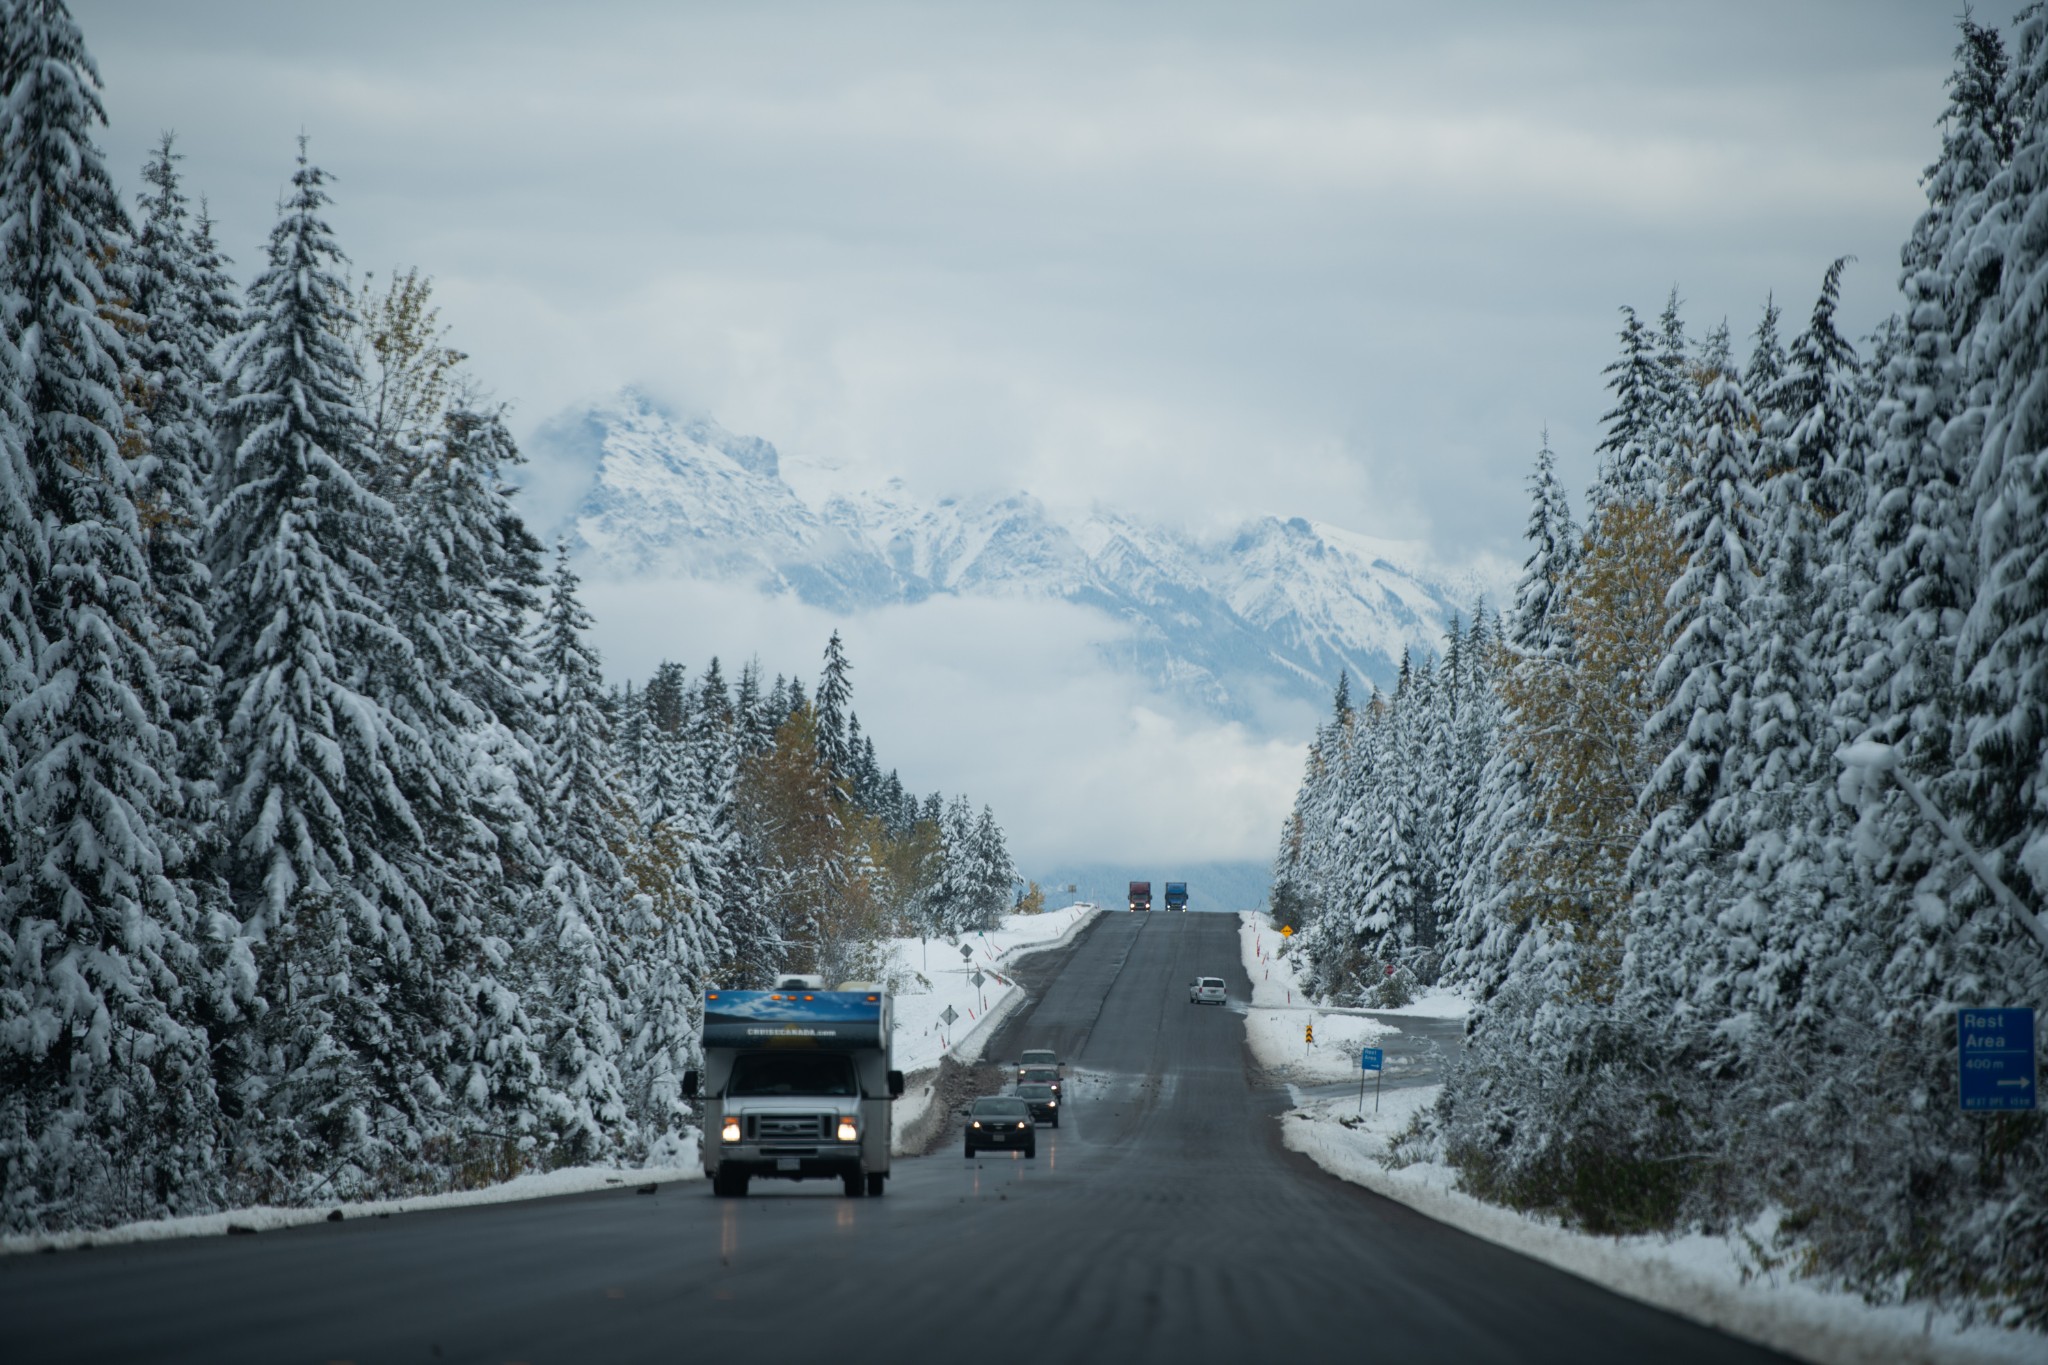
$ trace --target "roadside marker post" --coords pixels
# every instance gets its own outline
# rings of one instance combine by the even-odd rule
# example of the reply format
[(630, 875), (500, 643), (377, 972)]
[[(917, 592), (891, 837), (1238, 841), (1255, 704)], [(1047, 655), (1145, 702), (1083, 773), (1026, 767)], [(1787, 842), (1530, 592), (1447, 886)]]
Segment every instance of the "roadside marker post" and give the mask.
[(1312, 1022), (1305, 1026), (1305, 1056), (1308, 1048), (1314, 1044), (1314, 1028)]
[(1383, 1050), (1378, 1048), (1363, 1048), (1360, 1053), (1361, 1081), (1359, 1108), (1360, 1116), (1363, 1112), (1364, 1074), (1368, 1069), (1374, 1073), (1375, 1114), (1379, 1113), (1380, 1095), (1380, 1084), (1383, 1073)]

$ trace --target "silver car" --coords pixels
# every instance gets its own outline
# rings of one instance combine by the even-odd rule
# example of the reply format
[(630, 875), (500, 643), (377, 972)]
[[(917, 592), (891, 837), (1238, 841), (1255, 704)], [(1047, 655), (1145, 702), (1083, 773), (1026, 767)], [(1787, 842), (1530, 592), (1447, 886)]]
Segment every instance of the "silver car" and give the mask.
[(1190, 1003), (1224, 1005), (1227, 1001), (1227, 991), (1224, 979), (1217, 977), (1205, 976), (1194, 979), (1190, 986)]

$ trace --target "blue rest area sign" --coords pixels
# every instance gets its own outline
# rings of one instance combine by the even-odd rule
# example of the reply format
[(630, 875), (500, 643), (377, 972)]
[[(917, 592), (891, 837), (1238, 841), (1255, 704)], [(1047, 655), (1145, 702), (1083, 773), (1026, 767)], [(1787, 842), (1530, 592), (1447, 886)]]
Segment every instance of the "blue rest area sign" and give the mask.
[(1959, 1009), (1958, 1013), (1959, 1087), (1960, 1108), (1967, 1113), (2036, 1109), (2035, 1011), (2031, 1008)]
[(1366, 1048), (1361, 1050), (1360, 1059), (1361, 1069), (1377, 1071), (1382, 1069), (1383, 1053), (1382, 1049), (1374, 1048)]

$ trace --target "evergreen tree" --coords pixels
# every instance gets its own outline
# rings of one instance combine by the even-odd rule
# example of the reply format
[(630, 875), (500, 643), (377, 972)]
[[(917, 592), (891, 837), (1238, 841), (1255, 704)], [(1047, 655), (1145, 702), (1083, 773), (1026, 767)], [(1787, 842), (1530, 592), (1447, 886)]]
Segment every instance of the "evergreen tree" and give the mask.
[(1680, 299), (1674, 285), (1660, 318), (1655, 366), (1656, 387), (1652, 423), (1656, 441), (1651, 473), (1641, 486), (1653, 503), (1659, 505), (1680, 492), (1686, 482), (1691, 442), (1705, 383), (1691, 361), (1689, 344), (1680, 312)]
[(1765, 309), (1754, 334), (1751, 357), (1742, 370), (1744, 385), (1751, 393), (1760, 396), (1760, 407), (1768, 402), (1784, 374), (1787, 358), (1779, 337), (1778, 329), (1781, 314), (1773, 298), (1767, 297)]
[(138, 374), (130, 385), (132, 442), (142, 453), (136, 462), (137, 492), (159, 632), (155, 648), (178, 751), (183, 832), (175, 860), (186, 875), (201, 874), (214, 858), (216, 782), (222, 763), (213, 699), (220, 682), (212, 661), (213, 625), (207, 606), (211, 585), (204, 557), (203, 530), (209, 509), (206, 495), (218, 459), (214, 432), (220, 381), (216, 357), (224, 336), (217, 328), (213, 288), (192, 230), (171, 136), (166, 133), (144, 171), (143, 223), (125, 262), (123, 287), (139, 320), (131, 345)]
[(545, 1061), (551, 1090), (561, 1101), (552, 1123), (562, 1149), (576, 1159), (597, 1160), (615, 1151), (625, 1137), (627, 1113), (619, 1070), (626, 961), (619, 936), (624, 913), (618, 898), (626, 876), (618, 854), (628, 843), (627, 802), (616, 782), (599, 660), (583, 638), (593, 621), (576, 596), (578, 584), (564, 544), (559, 545), (534, 648), (542, 689), (536, 716), (542, 742), (545, 794), (539, 809), (552, 860), (542, 881), (550, 912), (547, 979), (553, 1011)]
[(257, 941), (269, 1007), (259, 1044), (268, 1078), (250, 1098), (267, 1126), (265, 1158), (275, 1169), (337, 1171), (342, 1191), (370, 1187), (418, 1147), (443, 1096), (435, 1064), (398, 1005), (416, 965), (434, 961), (431, 920), (408, 876), (424, 837), (406, 790), (431, 763), (428, 739), (407, 727), (382, 700), (417, 686), (410, 645), (385, 617), (385, 577), (374, 557), (396, 512), (363, 486), (372, 458), (352, 395), (355, 373), (343, 338), (352, 331), (338, 248), (321, 216), (325, 178), (301, 150), (291, 194), (270, 237), (268, 265), (251, 287), (247, 326), (231, 348), (221, 496), (210, 524), (227, 782), (224, 818), (236, 898)]
[[(2048, 658), (2048, 399), (2042, 393), (2042, 376), (2048, 373), (2048, 211), (2048, 15), (2035, 8), (2021, 22), (2019, 56), (2005, 91), (2022, 130), (2008, 165), (1985, 189), (2011, 227), (1999, 253), (2003, 265), (1996, 294), (1987, 300), (1968, 358), (1975, 421), (1953, 423), (1945, 434), (1983, 432), (1966, 487), (1977, 590), (1959, 633), (1955, 672), (1963, 687), (1961, 786), (1973, 836), (2002, 867), (2035, 916), (2048, 907), (2048, 672), (2041, 661)], [(2037, 993), (2048, 985), (2048, 954), (2018, 948), (2029, 955), (2013, 963), (2012, 986)], [(2007, 924), (1995, 933), (2019, 943), (2021, 927)]]
[(14, 575), (4, 647), (7, 833), (0, 913), (12, 949), (0, 967), (0, 1223), (20, 1231), (50, 1219), (162, 1215), (213, 1197), (219, 1186), (214, 1085), (193, 999), (209, 997), (190, 888), (176, 881), (179, 759), (165, 685), (151, 651), (159, 635), (149, 561), (135, 499), (142, 480), (123, 447), (131, 440), (122, 390), (134, 371), (127, 338), (140, 321), (118, 299), (106, 269), (127, 249), (128, 224), (92, 136), (105, 120), (95, 70), (76, 25), (58, 0), (23, 0), (0, 16), (0, 305), (13, 410), (0, 441), (7, 449), (7, 570)]
[(1601, 458), (1593, 496), (1595, 515), (1612, 501), (1657, 501), (1663, 472), (1659, 425), (1665, 420), (1666, 376), (1655, 353), (1653, 336), (1630, 307), (1622, 307), (1621, 355), (1606, 367), (1609, 391), (1614, 395), (1614, 405), (1602, 418), (1607, 432), (1596, 449)]
[(998, 927), (1012, 902), (1011, 887), (1016, 878), (1015, 869), (1001, 832), (990, 809), (984, 806), (975, 824), (972, 839), (975, 883), (974, 898), (977, 913), (970, 922), (972, 927), (985, 930)]
[(824, 664), (817, 689), (815, 705), (820, 762), (832, 773), (843, 776), (850, 773), (853, 757), (848, 734), (851, 694), (850, 679), (851, 665), (846, 659), (839, 634), (835, 628), (825, 649)]
[(1532, 504), (1525, 536), (1532, 546), (1517, 587), (1509, 642), (1519, 650), (1547, 655), (1556, 653), (1565, 644), (1552, 620), (1562, 606), (1562, 592), (1576, 562), (1579, 534), (1573, 523), (1566, 494), (1555, 476), (1554, 459), (1546, 434), (1529, 482)]

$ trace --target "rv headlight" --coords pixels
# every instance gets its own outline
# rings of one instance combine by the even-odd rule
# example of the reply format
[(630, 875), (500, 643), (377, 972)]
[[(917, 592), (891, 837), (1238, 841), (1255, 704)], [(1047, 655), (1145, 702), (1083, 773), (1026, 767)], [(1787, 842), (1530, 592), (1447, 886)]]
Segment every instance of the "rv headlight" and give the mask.
[(837, 1128), (837, 1140), (844, 1142), (858, 1141), (858, 1133), (855, 1118), (848, 1116), (843, 1116), (838, 1119)]
[(727, 1143), (737, 1143), (741, 1141), (742, 1135), (741, 1123), (739, 1117), (728, 1117), (724, 1119), (721, 1132), (722, 1140)]

